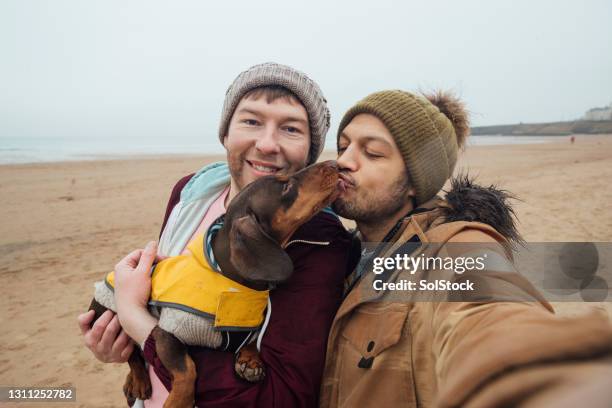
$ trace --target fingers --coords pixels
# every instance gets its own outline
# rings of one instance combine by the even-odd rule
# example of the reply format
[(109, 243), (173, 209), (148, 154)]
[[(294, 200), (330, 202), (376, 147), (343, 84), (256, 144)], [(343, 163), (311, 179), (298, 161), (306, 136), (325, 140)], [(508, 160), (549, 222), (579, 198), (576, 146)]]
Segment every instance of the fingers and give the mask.
[(111, 350), (111, 354), (116, 360), (124, 361), (124, 358), (128, 358), (131, 353), (130, 349), (133, 349), (133, 343), (132, 341), (124, 330), (121, 330), (119, 334), (113, 344)]
[(140, 259), (142, 255), (143, 250), (139, 249), (131, 252), (125, 257), (115, 265), (115, 270), (119, 269), (125, 265), (126, 265), (133, 269), (137, 266)]
[(125, 332), (124, 330), (120, 330), (119, 334), (116, 338), (112, 346), (112, 350), (113, 354), (117, 353), (118, 354), (126, 347), (129, 342), (129, 338)]
[(141, 256), (135, 271), (148, 274), (155, 259), (157, 254), (157, 243), (154, 241), (150, 241), (144, 249)]
[(134, 346), (133, 342), (121, 328), (117, 315), (108, 309), (98, 318), (90, 330), (89, 325), (94, 316), (93, 310), (78, 316), (79, 327), (84, 336), (86, 346), (91, 350), (97, 359), (103, 362), (126, 362), (130, 355)]
[(119, 262), (115, 266), (115, 271), (124, 267), (127, 266), (131, 269), (144, 273), (144, 272), (149, 273), (153, 263), (159, 262), (168, 257), (157, 254), (157, 242), (151, 240), (144, 249), (134, 250)]
[(155, 263), (161, 262), (163, 260), (168, 258), (168, 256), (161, 255), (157, 254), (155, 257)]
[(113, 318), (114, 314), (111, 310), (107, 310), (98, 318), (89, 331), (85, 336), (85, 342), (86, 346), (94, 351), (97, 347), (107, 326)]
[(134, 342), (130, 339), (126, 347), (121, 351), (120, 358), (122, 362), (124, 362), (128, 360), (134, 349)]
[(104, 331), (102, 336), (98, 344), (97, 349), (99, 353), (107, 355), (111, 353), (112, 347), (121, 329), (120, 323), (117, 315), (114, 316)]
[(91, 324), (95, 315), (95, 311), (93, 310), (89, 310), (88, 312), (81, 314), (77, 317), (78, 324), (82, 335), (84, 335), (90, 330), (91, 326)]

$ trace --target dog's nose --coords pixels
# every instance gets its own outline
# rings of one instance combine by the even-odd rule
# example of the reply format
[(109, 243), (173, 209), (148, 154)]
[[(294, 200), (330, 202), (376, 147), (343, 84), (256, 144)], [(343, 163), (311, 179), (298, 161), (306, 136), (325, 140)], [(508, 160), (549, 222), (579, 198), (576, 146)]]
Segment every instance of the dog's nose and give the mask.
[(321, 164), (328, 168), (338, 171), (338, 166), (337, 161), (333, 160), (330, 160), (326, 161), (321, 163)]

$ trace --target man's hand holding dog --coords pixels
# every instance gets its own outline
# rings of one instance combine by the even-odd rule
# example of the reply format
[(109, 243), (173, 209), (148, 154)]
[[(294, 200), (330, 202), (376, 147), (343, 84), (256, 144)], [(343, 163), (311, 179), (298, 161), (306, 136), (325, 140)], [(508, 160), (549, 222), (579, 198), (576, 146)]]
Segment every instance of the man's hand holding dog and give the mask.
[(144, 249), (134, 251), (120, 261), (115, 267), (115, 299), (119, 321), (126, 333), (141, 346), (157, 323), (156, 319), (148, 312), (147, 307), (151, 289), (151, 282), (150, 273), (153, 263), (163, 258), (157, 256), (157, 242), (149, 242)]
[(118, 318), (114, 313), (108, 310), (91, 326), (91, 322), (96, 314), (91, 310), (78, 316), (78, 323), (86, 346), (94, 355), (99, 361), (107, 363), (122, 363), (127, 362), (132, 352), (134, 344), (125, 331), (121, 329)]
[(107, 363), (123, 363), (127, 361), (132, 352), (134, 345), (130, 337), (142, 344), (157, 322), (146, 310), (146, 306), (151, 289), (150, 278), (150, 269), (154, 260), (158, 261), (163, 258), (156, 256), (157, 244), (151, 241), (143, 250), (134, 251), (120, 261), (115, 267), (115, 300), (117, 304), (118, 316), (107, 310), (92, 326), (91, 323), (94, 318), (94, 311), (89, 311), (78, 316), (78, 323), (86, 346), (99, 361)]

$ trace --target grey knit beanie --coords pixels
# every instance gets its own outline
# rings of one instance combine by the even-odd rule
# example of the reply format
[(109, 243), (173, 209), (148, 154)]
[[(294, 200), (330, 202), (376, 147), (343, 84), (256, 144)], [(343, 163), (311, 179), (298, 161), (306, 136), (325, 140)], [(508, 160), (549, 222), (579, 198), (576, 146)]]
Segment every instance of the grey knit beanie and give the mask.
[(264, 86), (281, 86), (286, 88), (297, 96), (306, 109), (308, 115), (311, 137), (311, 142), (307, 164), (315, 163), (324, 148), (326, 134), (330, 125), (330, 115), (327, 103), (318, 85), (303, 73), (288, 66), (270, 62), (253, 66), (240, 74), (228, 88), (223, 106), (219, 130), (219, 136), (221, 143), (228, 130), (230, 120), (242, 97), (252, 89)]

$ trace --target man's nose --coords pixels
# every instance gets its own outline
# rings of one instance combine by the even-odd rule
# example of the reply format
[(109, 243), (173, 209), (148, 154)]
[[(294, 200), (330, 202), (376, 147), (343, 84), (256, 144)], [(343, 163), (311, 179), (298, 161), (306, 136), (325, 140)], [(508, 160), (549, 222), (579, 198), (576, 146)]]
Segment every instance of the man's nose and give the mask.
[(340, 153), (337, 159), (337, 165), (340, 171), (356, 171), (358, 166), (357, 162), (351, 149), (350, 147)]
[(261, 153), (266, 155), (280, 153), (280, 148), (277, 137), (275, 128), (271, 126), (266, 126), (263, 130), (263, 132), (258, 139), (255, 146)]

